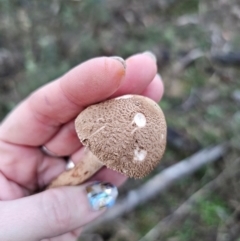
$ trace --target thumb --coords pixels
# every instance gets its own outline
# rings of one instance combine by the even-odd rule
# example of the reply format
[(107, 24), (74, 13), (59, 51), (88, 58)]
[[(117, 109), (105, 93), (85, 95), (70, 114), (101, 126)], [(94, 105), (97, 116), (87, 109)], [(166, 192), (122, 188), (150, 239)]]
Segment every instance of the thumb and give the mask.
[[(101, 207), (106, 207), (112, 205), (117, 196), (117, 190), (115, 186), (107, 183), (93, 183), (90, 185), (83, 185), (76, 187), (62, 187), (60, 188), (47, 190), (41, 193), (28, 197), (12, 201), (0, 202), (0, 209), (1, 216), (0, 223), (0, 240), (33, 240), (31, 241), (58, 236), (80, 227), (86, 224), (94, 219), (104, 212), (104, 210), (97, 210)], [(89, 198), (93, 195), (92, 199)]]

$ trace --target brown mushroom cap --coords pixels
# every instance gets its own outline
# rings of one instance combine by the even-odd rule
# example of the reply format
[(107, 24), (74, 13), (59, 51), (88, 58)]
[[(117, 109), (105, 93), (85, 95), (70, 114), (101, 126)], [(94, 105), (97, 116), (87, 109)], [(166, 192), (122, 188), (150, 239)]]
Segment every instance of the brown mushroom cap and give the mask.
[(130, 177), (141, 178), (147, 175), (156, 167), (163, 155), (166, 144), (166, 124), (164, 115), (157, 103), (146, 97), (135, 95), (127, 95), (109, 100), (90, 106), (80, 113), (75, 122), (75, 125), (78, 136), (82, 143), (89, 148), (92, 153), (98, 157), (101, 162), (109, 168), (124, 174)]

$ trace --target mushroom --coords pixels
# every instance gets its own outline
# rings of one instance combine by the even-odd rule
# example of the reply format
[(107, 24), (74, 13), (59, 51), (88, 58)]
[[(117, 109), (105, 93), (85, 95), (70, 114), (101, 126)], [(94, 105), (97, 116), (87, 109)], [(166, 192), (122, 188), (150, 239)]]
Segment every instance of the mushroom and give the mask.
[(77, 185), (83, 182), (104, 166), (133, 178), (142, 178), (149, 174), (158, 164), (164, 153), (166, 144), (166, 124), (164, 115), (158, 104), (149, 98), (138, 95), (126, 95), (89, 106), (79, 114), (75, 121), (75, 126), (77, 134), (81, 142), (87, 149), (83, 159), (73, 168), (61, 174), (51, 183), (50, 187), (54, 187), (66, 185)]

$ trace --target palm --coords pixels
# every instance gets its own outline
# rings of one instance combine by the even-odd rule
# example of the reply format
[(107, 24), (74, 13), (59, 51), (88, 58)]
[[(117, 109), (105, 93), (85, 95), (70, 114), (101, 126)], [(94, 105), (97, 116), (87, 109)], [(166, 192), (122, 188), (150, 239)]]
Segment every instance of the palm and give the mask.
[(8, 143), (1, 143), (1, 150), (4, 153), (10, 153), (7, 158), (3, 158), (1, 163), (4, 167), (1, 173), (2, 177), (0, 178), (5, 179), (4, 184), (5, 188), (0, 190), (0, 198), (3, 200), (9, 200), (19, 198), (31, 194), (37, 190), (42, 188), (56, 175), (61, 172), (64, 168), (64, 163), (63, 159), (59, 158), (55, 158), (47, 156), (42, 153), (39, 148), (20, 146), (13, 145)]

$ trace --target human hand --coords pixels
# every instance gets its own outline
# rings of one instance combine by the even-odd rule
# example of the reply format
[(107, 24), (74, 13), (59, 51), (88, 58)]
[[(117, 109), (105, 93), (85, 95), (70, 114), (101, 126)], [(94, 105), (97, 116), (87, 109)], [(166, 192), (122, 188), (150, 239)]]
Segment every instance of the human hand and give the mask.
[[(53, 179), (65, 170), (66, 164), (63, 156), (69, 156), (74, 163), (78, 162), (81, 158), (83, 148), (74, 130), (74, 119), (85, 107), (94, 103), (125, 94), (141, 94), (149, 97), (158, 102), (163, 94), (163, 85), (160, 77), (157, 73), (157, 66), (153, 56), (149, 52), (132, 56), (125, 61), (126, 69), (121, 59), (110, 57), (101, 57), (92, 59), (79, 65), (58, 79), (37, 90), (15, 108), (0, 125), (0, 236), (0, 240), (17, 241), (49, 240), (54, 241), (77, 240), (83, 226), (90, 222), (103, 213), (105, 210), (92, 211), (88, 202), (85, 189), (89, 182), (76, 187), (62, 187), (35, 193), (45, 187)], [(102, 182), (109, 182), (117, 186), (121, 185), (127, 177), (103, 167), (91, 180), (96, 180)], [(41, 149), (43, 145), (57, 156), (46, 155)]]

